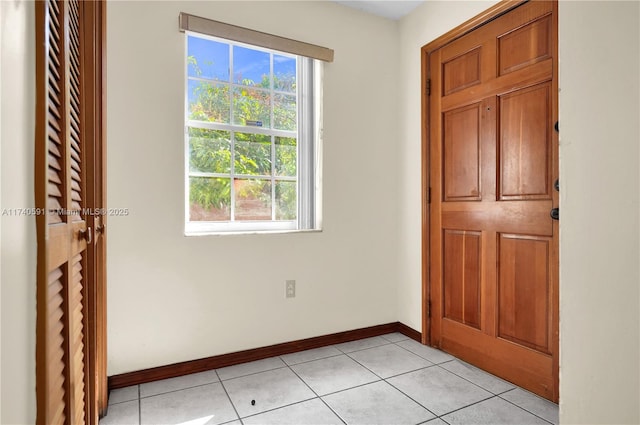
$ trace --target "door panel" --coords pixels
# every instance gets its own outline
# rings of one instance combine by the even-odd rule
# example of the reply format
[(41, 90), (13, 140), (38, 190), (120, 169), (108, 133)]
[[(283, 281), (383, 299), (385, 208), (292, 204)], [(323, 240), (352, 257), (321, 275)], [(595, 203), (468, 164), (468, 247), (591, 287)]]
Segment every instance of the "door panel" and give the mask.
[(480, 194), (480, 112), (480, 103), (444, 113), (444, 135), (443, 140), (444, 166), (444, 196), (446, 201), (457, 200), (480, 200)]
[(89, 230), (83, 216), (83, 163), (82, 96), (80, 56), (80, 37), (81, 5), (76, 1), (56, 1), (37, 2), (37, 38), (45, 42), (38, 44), (37, 65), (38, 92), (36, 138), (36, 203), (45, 213), (37, 217), (38, 239), (38, 281), (37, 373), (38, 423), (54, 424), (61, 423), (85, 423), (88, 419), (86, 385), (87, 373), (85, 351), (86, 330), (84, 325), (85, 313), (86, 281), (82, 273), (87, 245), (85, 238)]
[(551, 163), (550, 140), (552, 124), (551, 115), (551, 84), (547, 82), (530, 88), (519, 90), (500, 96), (500, 149), (498, 153), (500, 160), (500, 199), (509, 200), (540, 199), (551, 199)]
[(481, 54), (480, 47), (474, 49), (459, 56), (442, 63), (443, 75), (443, 84), (444, 94), (448, 95), (465, 88), (480, 84), (480, 58)]
[(552, 21), (551, 17), (547, 15), (533, 21), (514, 31), (498, 37), (498, 41), (499, 75), (503, 75), (544, 60), (552, 56)]
[[(91, 360), (96, 356), (87, 344), (96, 329), (89, 326), (90, 316), (95, 314), (95, 306), (89, 304), (88, 293), (96, 278), (87, 275), (87, 265), (96, 263), (88, 248), (93, 248), (92, 225), (87, 222), (88, 210), (97, 208), (95, 204), (87, 201), (95, 180), (102, 181), (102, 176), (95, 177), (94, 159), (87, 155), (87, 146), (97, 144), (92, 123), (87, 123), (87, 113), (92, 112), (88, 105), (93, 103), (94, 87), (89, 84), (89, 70), (93, 70), (95, 57), (85, 54), (85, 46), (95, 41), (94, 33), (85, 31), (91, 18), (84, 11), (93, 9), (94, 2), (74, 0), (49, 0), (36, 2), (36, 78), (35, 191), (36, 210), (42, 212), (36, 216), (38, 248), (37, 278), (36, 380), (37, 424), (68, 424), (97, 423), (96, 392), (89, 384), (102, 374)], [(87, 183), (87, 174), (92, 172), (92, 186)]]
[(444, 298), (444, 317), (476, 328), (480, 327), (481, 298), (480, 287), (481, 278), (480, 274), (481, 254), (481, 232), (450, 230), (444, 230), (444, 265), (443, 276)]
[(430, 332), (432, 344), (547, 398), (557, 401), (558, 307), (558, 227), (548, 214), (559, 202), (551, 183), (557, 176), (557, 135), (552, 131), (557, 115), (557, 2), (528, 2), (460, 37), (428, 52), (431, 94), (428, 100), (429, 115), (430, 251), (429, 275), (431, 308)]
[(549, 246), (552, 239), (519, 235), (500, 234), (498, 243), (499, 259), (498, 289), (499, 297), (498, 317), (499, 329), (498, 336), (545, 353), (550, 353), (550, 340), (548, 319), (551, 306), (549, 298), (550, 251)]

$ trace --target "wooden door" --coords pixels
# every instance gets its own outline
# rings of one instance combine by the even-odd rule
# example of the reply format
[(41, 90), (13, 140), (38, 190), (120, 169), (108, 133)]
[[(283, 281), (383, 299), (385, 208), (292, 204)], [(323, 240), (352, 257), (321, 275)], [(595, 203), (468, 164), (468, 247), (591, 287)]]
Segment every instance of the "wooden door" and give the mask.
[(430, 256), (431, 344), (551, 400), (558, 400), (558, 222), (550, 218), (550, 211), (558, 206), (558, 192), (553, 188), (558, 172), (558, 145), (554, 124), (557, 118), (557, 2), (527, 2), (460, 37), (428, 52), (430, 95), (428, 99), (430, 215)]
[(85, 37), (81, 54), (83, 61), (85, 152), (86, 171), (85, 175), (87, 192), (85, 198), (86, 205), (91, 206), (89, 214), (85, 214), (87, 225), (94, 230), (93, 243), (89, 244), (87, 250), (88, 263), (87, 274), (90, 283), (87, 287), (88, 321), (87, 325), (90, 330), (87, 341), (89, 354), (92, 360), (88, 385), (94, 395), (92, 410), (101, 417), (106, 413), (108, 392), (107, 384), (106, 298), (106, 229), (108, 216), (106, 206), (106, 171), (105, 120), (106, 100), (104, 95), (106, 80), (105, 54), (106, 40), (106, 2), (101, 0), (85, 1), (83, 3), (83, 20)]
[(92, 229), (97, 205), (95, 187), (100, 186), (103, 176), (95, 171), (96, 162), (101, 160), (95, 151), (102, 146), (101, 125), (95, 118), (101, 116), (101, 88), (91, 82), (102, 73), (100, 60), (96, 59), (96, 33), (93, 25), (96, 7), (102, 10), (102, 5), (93, 2), (48, 0), (36, 2), (36, 88), (35, 181), (36, 220), (38, 245), (37, 278), (36, 382), (37, 424), (71, 424), (96, 423), (103, 405), (99, 404), (101, 383), (106, 381), (106, 373), (96, 361), (104, 347), (97, 347), (95, 342), (104, 326), (97, 304), (104, 303), (96, 287), (96, 280), (103, 265), (99, 261)]

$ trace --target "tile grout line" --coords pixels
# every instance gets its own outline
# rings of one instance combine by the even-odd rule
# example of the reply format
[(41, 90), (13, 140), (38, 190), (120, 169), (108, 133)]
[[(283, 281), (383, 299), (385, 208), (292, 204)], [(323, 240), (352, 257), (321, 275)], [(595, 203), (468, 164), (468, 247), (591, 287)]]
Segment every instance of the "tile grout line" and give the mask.
[[(115, 402), (110, 401), (108, 405), (109, 406), (113, 406), (121, 404), (130, 402), (135, 401), (139, 398), (140, 398), (139, 395), (134, 398)], [(134, 386), (138, 386), (138, 384), (134, 384), (136, 385)], [(134, 385), (133, 385), (129, 387), (133, 387)], [(114, 391), (113, 389), (112, 391)]]
[[(474, 405), (493, 398), (499, 398), (506, 401), (523, 410), (549, 423), (554, 424), (534, 413), (508, 400), (499, 396), (519, 388), (521, 388), (508, 382), (509, 385), (514, 385), (514, 387), (505, 391), (496, 393), (460, 375), (441, 366), (443, 364), (461, 360), (455, 357), (451, 360), (433, 365), (418, 370), (423, 370), (433, 366), (437, 366), (444, 371), (452, 374), (491, 394), (491, 397), (486, 398), (455, 410), (446, 413), (441, 416), (443, 416)], [(416, 372), (417, 370), (395, 375), (396, 376), (401, 376), (412, 372)], [(495, 375), (488, 374), (487, 372), (481, 371), (493, 377)], [(394, 386), (394, 387), (404, 394), (402, 391)], [(442, 417), (437, 415), (438, 419)], [(408, 394), (407, 397), (412, 398)], [(394, 378), (392, 376), (388, 379)], [(390, 382), (389, 384), (393, 386)]]
[(486, 398), (455, 409), (438, 416), (438, 418), (443, 419), (444, 416), (460, 411), (467, 408), (484, 402), (494, 398), (498, 398), (498, 396), (490, 393), (491, 395), (492, 396)]
[[(500, 393), (496, 393), (497, 396), (501, 396), (507, 393), (515, 390), (521, 388), (517, 386), (513, 386), (515, 387), (504, 391), (498, 392)], [(514, 385), (513, 383), (512, 385)]]
[[(152, 398), (158, 396), (169, 394), (176, 392), (183, 391), (189, 389), (197, 388), (217, 383), (221, 383), (223, 381), (217, 380), (219, 381), (214, 381), (206, 383), (188, 386), (169, 391), (159, 393), (150, 395), (143, 397), (140, 394), (139, 398), (142, 399), (142, 398), (146, 399)], [(166, 378), (169, 379), (173, 379), (171, 378)], [(158, 382), (162, 382), (160, 381), (155, 381)], [(189, 375), (185, 375), (183, 376), (187, 376)]]
[(439, 415), (438, 415), (434, 412), (404, 392), (398, 388), (393, 385), (393, 384), (385, 380), (383, 381), (403, 395), (417, 404), (423, 408), (428, 412), (433, 415), (434, 415), (434, 418), (428, 420), (433, 420), (439, 418)]
[[(448, 370), (442, 366), (443, 364), (450, 363), (454, 361), (462, 362), (462, 360), (452, 355), (453, 358), (447, 361), (438, 363), (434, 363), (434, 366), (438, 366), (443, 370), (452, 374), (488, 392), (494, 396), (506, 401), (515, 406), (553, 425), (553, 423), (531, 411), (509, 400), (502, 397), (502, 395), (517, 389), (523, 389), (520, 387), (507, 381), (501, 380), (514, 387), (504, 391), (496, 392), (490, 390), (479, 384), (474, 382), (463, 376), (453, 371)], [(489, 373), (481, 370), (479, 371), (497, 379), (501, 379)], [(406, 347), (399, 346), (410, 352)], [(407, 374), (412, 372), (407, 372), (403, 374)], [(418, 353), (411, 353), (418, 355)], [(427, 369), (426, 368), (424, 368), (418, 370)], [(432, 361), (427, 359), (425, 360)], [(398, 376), (403, 375), (399, 374)], [(474, 405), (472, 404), (468, 406)]]
[[(425, 367), (415, 370), (392, 376), (388, 378), (383, 378), (385, 382), (386, 382), (394, 388), (436, 416), (433, 420), (438, 418), (444, 421), (443, 416), (466, 408), (490, 399), (497, 397), (502, 398), (498, 395), (481, 386), (441, 366), (443, 364), (459, 360), (455, 355), (451, 360), (439, 363), (434, 363), (430, 366)], [(430, 410), (425, 406), (386, 380), (396, 377), (404, 375), (433, 367), (436, 366), (442, 370), (460, 378), (483, 390), (490, 394), (491, 396), (478, 401), (443, 414), (442, 415), (438, 415)], [(519, 387), (515, 387), (499, 394), (501, 394), (510, 391)], [(425, 359), (422, 356), (407, 350), (413, 354)], [(431, 361), (426, 359), (424, 360)]]
[[(454, 375), (464, 380), (485, 391), (486, 391), (494, 396), (499, 396), (497, 395), (502, 394), (505, 392), (511, 391), (516, 388), (520, 388), (516, 386), (506, 391), (499, 393), (495, 393), (484, 387), (458, 374), (443, 367), (438, 364), (437, 366), (441, 369)], [(508, 383), (512, 386), (514, 384)], [(453, 360), (458, 360), (457, 358)], [(485, 373), (487, 372), (481, 371)]]
[[(218, 382), (222, 383), (223, 382), (258, 374), (265, 372), (284, 368), (312, 362), (343, 355), (347, 355), (350, 358), (349, 354), (369, 349), (376, 348), (392, 344), (396, 344), (396, 342), (392, 342), (381, 336), (379, 336), (387, 342), (383, 344), (371, 347), (364, 348), (348, 352), (344, 352), (335, 346), (338, 344), (331, 345), (325, 347), (333, 347), (340, 351), (339, 353), (320, 358), (314, 359), (292, 364), (291, 365), (281, 358), (283, 356), (274, 356), (269, 358), (279, 358), (283, 363), (283, 365), (276, 367), (233, 377), (224, 379), (221, 378), (218, 369), (209, 369), (215, 372), (218, 379), (218, 381), (207, 382), (201, 384), (185, 386), (185, 387), (163, 392), (156, 393), (142, 397), (141, 392), (141, 384), (136, 384), (138, 392), (137, 399), (148, 398), (163, 395), (188, 389), (200, 387), (213, 384)], [(119, 404), (129, 401), (134, 401), (132, 400), (124, 400), (116, 403), (112, 403), (112, 405)], [(160, 382), (169, 379), (173, 379), (172, 377), (153, 382)], [(397, 342), (403, 342), (411, 339), (407, 338)], [(242, 363), (238, 365), (246, 364), (247, 363)]]
[(343, 422), (343, 424), (347, 425), (346, 421), (333, 409), (326, 402), (300, 375), (298, 375), (294, 369), (289, 365), (288, 366), (289, 368), (294, 375), (300, 379), (325, 406), (338, 417), (339, 420)]
[(406, 338), (404, 338), (396, 341), (392, 341), (387, 338), (386, 338), (382, 335), (380, 335), (382, 338), (394, 344), (397, 344), (399, 342), (403, 342), (407, 340), (408, 340), (412, 339), (410, 338), (405, 335), (401, 334), (402, 335)]
[[(404, 373), (392, 376), (388, 378), (382, 378), (383, 381), (396, 390), (417, 404), (423, 408), (435, 417), (429, 420), (431, 420), (438, 418), (440, 417), (432, 411), (421, 403), (416, 400), (395, 386), (391, 383), (386, 380), (395, 377), (417, 371), (415, 370), (412, 371), (409, 371)], [(435, 366), (435, 364), (430, 365), (432, 366), (427, 366), (422, 368), (416, 370), (422, 370), (431, 367)], [(393, 343), (396, 345), (398, 343)], [(413, 353), (411, 354), (418, 355)]]
[[(430, 365), (422, 367), (412, 370), (387, 377), (386, 378), (379, 375), (375, 372), (348, 354), (346, 354), (347, 356), (358, 364), (377, 376), (382, 380), (386, 381), (388, 379), (399, 376), (407, 374), (432, 367), (438, 365), (434, 363)], [(427, 359), (425, 359), (418, 355), (409, 351), (409, 353), (413, 354), (422, 359), (431, 362)], [(391, 344), (397, 345), (395, 342)], [(371, 347), (374, 348), (379, 348), (377, 347)]]
[(438, 417), (438, 419), (439, 419), (445, 423), (446, 425), (450, 425), (450, 423), (443, 418), (442, 417)]
[(142, 425), (142, 420), (141, 397), (141, 385), (139, 384), (137, 385), (138, 395), (138, 399), (137, 397), (138, 403), (138, 424), (141, 425)]
[[(218, 369), (212, 369), (215, 370), (220, 382), (229, 381), (254, 375), (270, 371), (286, 368), (287, 364), (285, 363), (284, 365), (259, 371), (258, 372), (254, 372), (243, 375), (235, 376), (231, 378), (224, 379), (224, 380), (220, 378), (219, 374), (217, 373)], [(238, 365), (247, 364), (245, 363), (241, 363), (241, 364)], [(269, 358), (273, 358), (275, 357), (271, 357)], [(252, 362), (247, 362), (250, 363)]]
[[(501, 396), (501, 395), (506, 393), (506, 392), (496, 396), (497, 397), (531, 414), (541, 419), (550, 424), (555, 425), (551, 422), (535, 413), (529, 410), (524, 407), (517, 404), (509, 400), (502, 397)], [(519, 388), (521, 387), (516, 387)]]
[[(494, 392), (460, 375), (441, 366), (441, 365), (455, 361), (461, 361), (453, 355), (451, 359), (437, 363), (397, 344), (411, 339), (407, 338), (396, 341), (391, 341), (381, 335), (380, 338), (384, 339), (388, 343), (346, 352), (334, 346), (338, 350), (342, 353), (289, 365), (285, 360), (278, 356), (293, 373), (324, 403), (322, 397), (315, 392), (291, 367), (296, 365), (308, 363), (342, 355), (346, 356), (379, 378), (378, 380), (326, 394), (324, 396), (334, 394), (378, 382), (383, 381), (387, 383), (407, 397), (424, 408), (435, 416), (432, 420), (442, 417), (432, 412), (425, 406), (415, 400), (387, 381), (389, 379), (426, 369), (435, 366), (440, 366), (441, 369), (458, 377), (491, 394), (491, 396), (487, 398), (444, 414), (445, 415), (487, 400), (491, 398), (498, 397), (521, 409), (526, 411), (543, 420), (548, 421), (523, 407), (516, 404), (499, 396), (520, 387), (515, 386), (507, 390), (500, 392)], [(393, 344), (404, 350), (433, 364), (430, 365), (384, 378), (351, 356), (351, 354), (381, 347)], [(230, 380), (264, 372), (262, 371), (227, 379)], [(309, 400), (304, 400), (299, 402), (290, 404), (282, 407), (298, 404)], [(279, 369), (284, 367), (266, 370), (266, 371)], [(270, 411), (277, 410), (278, 408), (267, 410)]]
[(340, 356), (346, 354), (342, 352), (338, 352), (340, 353), (330, 355), (325, 357), (321, 357), (314, 359), (291, 364), (287, 363), (284, 359), (281, 359), (286, 365), (290, 367), (308, 363), (325, 359)]
[(239, 419), (245, 419), (250, 418), (275, 411), (285, 408), (297, 405), (297, 404), (301, 404), (305, 402), (313, 400), (316, 398), (321, 398), (319, 397), (311, 397), (313, 398), (309, 398), (279, 406), (267, 409), (266, 410), (255, 413), (250, 414)]
[(537, 417), (542, 420), (553, 425), (552, 423), (541, 417), (531, 412), (530, 412), (522, 407), (510, 402), (509, 401), (509, 400), (504, 399), (498, 395), (492, 395), (492, 397), (487, 398), (470, 404), (466, 406), (456, 409), (446, 413), (441, 416), (438, 417), (443, 420), (444, 420), (442, 417), (459, 411), (467, 408), (484, 402), (495, 398), (503, 400), (526, 412), (531, 414), (536, 417)]
[[(239, 414), (236, 409), (236, 412), (239, 420), (244, 424), (244, 419), (256, 416), (264, 413), (271, 412), (283, 408), (291, 406), (302, 403), (308, 401), (315, 399), (313, 397), (290, 403), (280, 406), (275, 407), (259, 412), (255, 413), (242, 417)], [(235, 379), (253, 375), (269, 372), (286, 368), (286, 366), (273, 369), (269, 369), (261, 372), (258, 372), (247, 375), (240, 376), (236, 378), (231, 378), (225, 381), (230, 381)], [(227, 392), (227, 396), (228, 396), (235, 411), (235, 407)], [(223, 387), (226, 393), (226, 388), (223, 383)], [(221, 385), (224, 381), (220, 381)], [(319, 398), (317, 394), (315, 398)], [(316, 393), (312, 390), (311, 390), (314, 394)], [(279, 357), (278, 355), (273, 357)], [(306, 385), (306, 382), (302, 382)], [(294, 374), (296, 373), (292, 371)]]
[(432, 364), (430, 364), (432, 365), (422, 367), (404, 372), (393, 375), (386, 378), (380, 378), (385, 380), (393, 378), (398, 377), (412, 373), (431, 368), (432, 368), (438, 365)]
[(441, 352), (446, 355), (452, 357), (452, 358), (444, 361), (438, 362), (434, 361), (415, 352), (403, 346), (399, 345), (399, 343), (404, 342), (407, 341), (414, 341), (410, 339), (409, 340), (401, 341), (398, 343), (394, 343), (399, 347), (405, 350), (426, 360), (434, 364), (434, 365), (438, 365), (448, 363), (458, 359), (456, 357), (444, 352), (441, 350), (425, 345), (423, 346), (440, 352)]
[[(358, 349), (347, 352), (343, 351), (342, 349), (338, 348), (338, 345), (347, 344), (354, 342), (360, 341), (361, 340), (350, 341), (345, 343), (335, 344), (333, 346), (344, 354), (347, 354), (365, 350), (391, 344), (396, 344), (392, 342), (391, 342), (380, 336), (377, 336), (381, 338), (386, 342), (384, 344), (376, 345), (368, 347)], [(374, 337), (369, 337), (372, 338), (376, 338)], [(367, 339), (369, 338), (365, 338), (363, 339)]]
[(237, 410), (235, 405), (228, 392), (223, 382), (220, 378), (218, 371), (215, 368), (214, 371), (224, 391), (226, 396), (232, 407), (233, 408), (236, 415), (241, 424), (245, 424), (244, 423)]
[(342, 389), (325, 394), (319, 397), (325, 397), (333, 395), (350, 390), (366, 386), (372, 384), (385, 381), (383, 380), (385, 379), (378, 379), (376, 380), (356, 385), (348, 388)]
[[(352, 353), (364, 351), (369, 349), (373, 349), (388, 345), (395, 345), (400, 348), (404, 348), (399, 346), (396, 342), (391, 342), (388, 344), (384, 344), (379, 346), (371, 347), (361, 350), (345, 353), (346, 357), (347, 356), (358, 364), (377, 376), (382, 380), (388, 379), (381, 376), (351, 356)], [(436, 364), (430, 361), (429, 360), (407, 350), (410, 353), (424, 360), (428, 361), (434, 364), (406, 372), (392, 376), (398, 376), (402, 374), (410, 373), (415, 371), (434, 366)], [(403, 341), (398, 341), (401, 342)]]
[[(453, 371), (446, 369), (442, 365), (456, 361), (462, 364), (463, 360), (451, 355), (453, 359), (438, 363), (433, 362), (433, 366), (437, 366), (444, 370), (490, 393), (495, 396), (500, 398), (552, 424), (552, 423), (531, 411), (500, 396), (517, 389), (524, 389), (516, 385), (478, 368), (478, 371), (487, 375), (490, 377), (501, 380), (507, 384), (512, 386), (512, 388), (503, 391), (495, 392)], [(419, 355), (404, 347), (400, 346), (396, 343), (400, 347), (426, 360), (432, 361)], [(412, 371), (400, 374), (394, 376), (398, 376), (413, 372)], [(426, 369), (426, 367), (418, 370)], [(474, 367), (476, 366), (470, 365)]]
[[(379, 338), (387, 342), (382, 344), (345, 352), (334, 345), (326, 347), (333, 347), (340, 353), (332, 354), (327, 356), (292, 364), (288, 364), (281, 356), (272, 356), (283, 362), (281, 366), (237, 376), (222, 381), (217, 369), (212, 369), (223, 389), (238, 419), (229, 420), (226, 424), (238, 420), (241, 424), (245, 424), (223, 383), (226, 382), (267, 372), (288, 368), (311, 392), (315, 397), (280, 406), (247, 416), (244, 419), (310, 401), (317, 397), (344, 425), (348, 423), (322, 398), (379, 382), (384, 382), (421, 407), (434, 416), (425, 423), (439, 419), (448, 425), (449, 423), (443, 417), (495, 398), (505, 401), (511, 405), (549, 424), (554, 425), (554, 422), (548, 420), (525, 407), (503, 397), (504, 395), (517, 389), (525, 390), (518, 386), (506, 381), (502, 381), (513, 387), (503, 391), (495, 392), (455, 372), (443, 367), (443, 365), (457, 361), (464, 366), (463, 361), (454, 356), (448, 360), (437, 363), (399, 344), (410, 341), (410, 338), (394, 341), (390, 341), (380, 334)], [(459, 378), (488, 393), (489, 397), (452, 410), (441, 415), (437, 415), (428, 408), (392, 384), (388, 380), (401, 376), (421, 371), (434, 366), (439, 366), (441, 370)], [(342, 355), (351, 360), (377, 378), (373, 381), (353, 386), (325, 394), (321, 396), (292, 368), (296, 366), (342, 356)], [(430, 365), (386, 377), (383, 377), (353, 357), (353, 353), (384, 347), (391, 344), (395, 345), (405, 351), (430, 363)], [(194, 388), (202, 387), (217, 383), (215, 381), (186, 387), (142, 397), (140, 384), (136, 384), (138, 408), (138, 424), (142, 425), (142, 411), (141, 406), (142, 398), (146, 399)], [(489, 373), (478, 369), (480, 373), (486, 374), (488, 378), (501, 379)], [(114, 405), (127, 402), (123, 401)]]
[[(350, 358), (355, 362), (381, 379), (375, 383), (380, 381), (384, 382), (417, 404), (423, 408), (428, 412), (436, 417), (439, 417), (437, 415), (425, 406), (418, 402), (414, 399), (387, 381), (387, 378), (382, 377), (369, 368), (362, 364), (357, 360), (346, 354)], [(424, 368), (418, 369), (419, 370), (434, 366), (435, 365), (431, 365)], [(405, 372), (408, 373), (415, 372), (415, 370), (413, 371)], [(393, 344), (397, 346), (397, 343), (391, 343)], [(376, 346), (371, 348), (377, 348)], [(397, 374), (393, 376), (398, 376)], [(367, 385), (366, 383), (362, 385)], [(415, 355), (415, 353), (411, 353)]]

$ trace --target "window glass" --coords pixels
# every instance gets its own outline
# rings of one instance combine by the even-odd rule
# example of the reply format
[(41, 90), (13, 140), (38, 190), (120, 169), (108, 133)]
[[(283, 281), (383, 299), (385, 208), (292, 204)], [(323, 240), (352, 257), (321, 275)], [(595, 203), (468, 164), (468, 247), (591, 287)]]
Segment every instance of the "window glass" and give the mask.
[(308, 84), (300, 71), (301, 61), (308, 59), (188, 32), (186, 52), (185, 116), (186, 126), (185, 194), (186, 232), (212, 232), (241, 230), (294, 230), (313, 227), (313, 217), (308, 206), (313, 204), (315, 189), (312, 178), (314, 162), (309, 160), (301, 161), (301, 152), (313, 153), (314, 139), (311, 133), (299, 133), (300, 120), (307, 120), (304, 128), (312, 128), (313, 116), (300, 117), (300, 96), (313, 100), (313, 86), (310, 76)]

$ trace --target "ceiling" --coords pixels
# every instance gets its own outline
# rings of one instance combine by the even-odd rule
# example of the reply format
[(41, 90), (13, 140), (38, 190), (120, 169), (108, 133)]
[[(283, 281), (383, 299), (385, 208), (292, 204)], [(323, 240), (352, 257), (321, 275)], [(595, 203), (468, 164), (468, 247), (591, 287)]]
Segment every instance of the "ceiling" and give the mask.
[(407, 1), (401, 0), (393, 1), (389, 0), (369, 1), (360, 0), (352, 1), (344, 1), (332, 0), (336, 3), (340, 4), (367, 12), (376, 15), (395, 20), (399, 19), (411, 12), (411, 11), (424, 2), (424, 0), (416, 1)]

